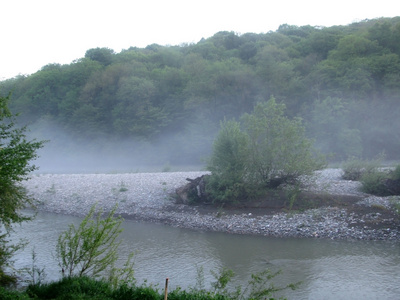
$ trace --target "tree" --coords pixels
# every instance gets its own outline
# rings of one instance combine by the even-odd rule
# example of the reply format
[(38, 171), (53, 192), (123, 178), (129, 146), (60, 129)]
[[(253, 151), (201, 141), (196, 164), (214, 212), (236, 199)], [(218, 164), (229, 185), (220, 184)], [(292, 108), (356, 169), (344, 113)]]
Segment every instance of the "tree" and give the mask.
[(220, 131), (215, 141), (208, 168), (211, 172), (211, 176), (207, 179), (208, 193), (218, 202), (226, 202), (246, 200), (250, 197), (256, 196), (261, 191), (271, 188), (275, 188), (284, 183), (295, 183), (303, 175), (307, 175), (324, 166), (324, 162), (321, 158), (313, 155), (312, 141), (305, 136), (305, 129), (300, 119), (290, 119), (284, 115), (285, 105), (276, 103), (273, 97), (266, 103), (257, 103), (252, 114), (245, 114), (242, 118), (242, 130), (239, 123), (231, 121), (222, 123)]
[(88, 50), (87, 50), (85, 54), (85, 58), (88, 58), (92, 60), (100, 62), (102, 65), (106, 66), (111, 64), (112, 62), (113, 57), (114, 53), (114, 50), (107, 48), (93, 48)]
[(208, 163), (208, 170), (212, 171), (212, 176), (207, 179), (207, 191), (213, 199), (219, 202), (227, 202), (245, 197), (250, 195), (250, 191), (249, 186), (245, 184), (248, 157), (248, 138), (245, 133), (241, 130), (239, 122), (233, 121), (228, 121), (224, 120), (221, 124), (221, 128), (213, 144), (213, 151)]
[(36, 151), (43, 146), (44, 141), (27, 141), (25, 134), (27, 127), (17, 128), (15, 122), (15, 117), (7, 107), (10, 94), (6, 97), (0, 96), (0, 199), (1, 203), (0, 208), (0, 283), (5, 283), (13, 278), (4, 273), (4, 268), (11, 264), (10, 260), (14, 252), (23, 246), (21, 244), (17, 245), (9, 246), (7, 238), (12, 230), (12, 225), (30, 219), (21, 214), (21, 209), (32, 206), (33, 200), (27, 193), (20, 183), (28, 178), (28, 174), (37, 168), (35, 165), (30, 165), (29, 162), (37, 157)]
[(243, 119), (244, 127), (246, 132), (249, 137), (249, 176), (254, 182), (263, 186), (274, 187), (282, 183), (295, 180), (301, 176), (310, 174), (324, 165), (323, 161), (319, 158), (313, 155), (313, 141), (309, 139), (305, 136), (305, 129), (300, 118), (290, 119), (284, 115), (286, 105), (277, 103), (272, 96), (269, 101), (265, 103), (257, 103), (252, 114), (244, 114)]

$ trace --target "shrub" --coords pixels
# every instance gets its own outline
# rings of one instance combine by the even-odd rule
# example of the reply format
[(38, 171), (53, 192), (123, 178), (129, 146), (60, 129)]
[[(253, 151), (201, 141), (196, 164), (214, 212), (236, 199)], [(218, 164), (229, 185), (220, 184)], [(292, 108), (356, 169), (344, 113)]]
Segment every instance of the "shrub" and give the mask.
[(400, 180), (400, 164), (398, 165), (397, 165), (391, 174), (391, 178), (394, 180)]
[(231, 202), (249, 199), (267, 188), (275, 188), (284, 183), (294, 183), (301, 175), (308, 175), (326, 165), (322, 156), (315, 156), (312, 150), (312, 141), (305, 136), (305, 130), (300, 119), (289, 119), (284, 115), (285, 105), (276, 103), (273, 97), (268, 102), (256, 104), (252, 114), (245, 114), (242, 118), (242, 123), (234, 121), (225, 121), (221, 124), (221, 128), (214, 142), (213, 151), (208, 164), (208, 168), (211, 172), (207, 192), (214, 198), (215, 202)]
[(344, 174), (343, 172), (342, 178), (346, 180), (350, 180), (357, 181), (361, 179), (361, 178), (364, 174), (376, 172), (380, 165), (384, 155), (380, 155), (380, 156), (373, 160), (364, 160), (357, 158), (353, 157), (348, 159), (343, 165), (342, 167)]
[[(40, 299), (67, 300), (83, 299), (102, 300), (112, 299), (119, 300), (125, 299), (136, 300), (159, 300), (164, 299), (164, 291), (161, 292), (156, 288), (151, 285), (144, 284), (140, 286), (132, 285), (124, 283), (116, 287), (109, 282), (92, 278), (85, 276), (69, 276), (54, 282), (43, 284), (38, 283), (29, 285), (25, 291), (10, 291), (0, 287), (0, 299), (11, 300)], [(167, 294), (169, 300), (184, 300), (188, 299), (207, 300), (242, 300), (249, 299), (253, 300), (270, 299), (275, 299), (274, 294), (281, 291), (289, 289), (296, 289), (299, 283), (278, 287), (270, 281), (281, 273), (267, 270), (253, 275), (244, 287), (240, 286), (236, 287), (233, 291), (229, 291), (227, 287), (234, 275), (232, 271), (228, 269), (223, 269), (218, 272), (212, 272), (215, 279), (211, 284), (212, 288), (210, 290), (204, 289), (204, 285), (201, 282), (199, 288), (191, 288), (187, 290), (183, 290), (178, 287)], [(199, 281), (204, 281), (204, 275), (201, 271)]]
[(285, 109), (285, 105), (276, 103), (273, 97), (267, 103), (260, 103), (256, 105), (252, 114), (245, 114), (242, 119), (244, 128), (249, 140), (247, 168), (248, 170), (247, 175), (251, 181), (262, 186), (276, 187), (276, 182), (283, 183), (294, 181), (301, 176), (311, 174), (312, 172), (325, 166), (324, 158), (314, 155), (313, 150), (313, 141), (307, 138), (305, 134), (305, 129), (300, 118), (290, 119), (284, 115)]
[(128, 261), (122, 269), (115, 268), (115, 263), (118, 259), (118, 248), (121, 242), (116, 240), (122, 231), (120, 227), (123, 219), (120, 217), (114, 218), (116, 207), (110, 212), (106, 218), (102, 219), (102, 210), (97, 211), (97, 217), (93, 218), (96, 212), (96, 206), (93, 205), (87, 216), (82, 221), (77, 229), (72, 223), (67, 231), (63, 232), (59, 237), (56, 249), (57, 256), (63, 275), (70, 276), (88, 276), (97, 277), (104, 274), (104, 272), (108, 272), (108, 280), (115, 285), (118, 285), (119, 278), (125, 281), (134, 280), (133, 275), (133, 264), (131, 261), (133, 254), (128, 257)]
[(131, 286), (124, 284), (119, 287), (112, 293), (113, 299), (117, 299), (142, 300), (159, 300), (163, 299), (160, 294), (156, 289), (151, 286), (141, 285), (143, 286)]
[(58, 281), (46, 284), (29, 285), (26, 292), (30, 296), (35, 299), (100, 299), (112, 299), (111, 296), (112, 290), (110, 284), (100, 280), (96, 280), (85, 276), (77, 277), (71, 276), (73, 277), (65, 277)]
[(214, 202), (226, 202), (239, 200), (248, 196), (250, 190), (248, 186), (245, 182), (247, 163), (247, 144), (248, 146), (247, 136), (241, 131), (239, 122), (224, 120), (221, 124), (221, 129), (213, 144), (213, 154), (209, 159), (207, 168), (212, 172), (212, 176), (208, 176), (206, 183), (206, 193), (210, 195)]
[(362, 191), (366, 193), (372, 194), (380, 196), (386, 196), (390, 195), (389, 190), (388, 192), (387, 188), (384, 183), (386, 181), (384, 180), (388, 178), (388, 173), (386, 172), (376, 170), (371, 172), (365, 173), (360, 179), (361, 184), (362, 182)]
[(376, 167), (366, 172), (361, 176), (360, 181), (362, 184), (362, 191), (367, 193), (376, 195), (381, 196), (400, 195), (400, 164), (395, 169), (391, 171), (385, 170), (380, 170)]
[(1, 286), (0, 287), (0, 299), (5, 300), (26, 300), (31, 299), (29, 296), (24, 293), (23, 293), (16, 291), (8, 290)]

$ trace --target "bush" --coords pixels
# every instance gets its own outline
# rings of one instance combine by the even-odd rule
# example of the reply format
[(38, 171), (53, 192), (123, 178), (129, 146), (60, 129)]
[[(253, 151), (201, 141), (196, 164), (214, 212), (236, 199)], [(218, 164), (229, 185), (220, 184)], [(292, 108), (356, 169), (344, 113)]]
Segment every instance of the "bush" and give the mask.
[(376, 167), (373, 171), (366, 172), (361, 176), (360, 181), (362, 184), (362, 190), (363, 192), (380, 196), (400, 195), (400, 164), (392, 171), (384, 170), (380, 170)]
[[(164, 299), (164, 289), (160, 294), (160, 291), (152, 286), (144, 284), (140, 286), (124, 283), (116, 287), (109, 282), (92, 278), (85, 276), (71, 276), (62, 278), (58, 281), (45, 284), (33, 284), (29, 285), (26, 291), (10, 291), (0, 287), (0, 299), (11, 300), (40, 299), (66, 300), (85, 299), (107, 300), (108, 299), (123, 300), (127, 299), (134, 300), (159, 300)], [(216, 280), (211, 283), (212, 288), (210, 290), (204, 289), (202, 268), (199, 274), (198, 282), (196, 288), (191, 288), (187, 290), (183, 290), (179, 287), (168, 293), (168, 299), (173, 300), (185, 300), (189, 299), (206, 300), (242, 300), (249, 299), (253, 300), (270, 299), (275, 299), (274, 294), (281, 291), (289, 289), (296, 289), (299, 283), (291, 284), (281, 287), (277, 287), (270, 281), (281, 273), (267, 270), (253, 275), (244, 287), (240, 286), (236, 287), (233, 291), (228, 291), (227, 286), (234, 275), (232, 271), (228, 269), (223, 269), (218, 272), (211, 272)]]
[(0, 287), (0, 299), (5, 300), (24, 300), (31, 299), (27, 294), (16, 291), (8, 290), (1, 286)]
[(388, 173), (380, 171), (372, 171), (374, 172), (369, 172), (364, 174), (360, 179), (360, 181), (362, 184), (362, 191), (369, 194), (372, 194), (380, 196), (387, 196), (391, 194), (389, 193), (388, 193), (387, 189), (384, 183), (386, 178), (388, 177)]
[[(118, 259), (118, 248), (121, 242), (116, 240), (122, 231), (120, 227), (123, 219), (120, 217), (114, 217), (116, 207), (110, 212), (106, 218), (102, 219), (102, 210), (96, 211), (96, 206), (93, 205), (88, 214), (82, 221), (77, 229), (72, 223), (67, 231), (63, 232), (59, 237), (56, 249), (57, 258), (63, 274), (69, 277), (76, 276), (90, 276), (94, 277), (103, 276), (104, 279), (107, 274), (107, 278), (113, 285), (117, 286), (121, 280), (126, 281), (134, 281), (133, 272), (133, 262), (131, 262), (133, 254), (130, 254), (127, 261), (122, 269), (116, 268), (115, 263)], [(97, 215), (94, 219), (95, 213)]]
[(38, 299), (69, 299), (73, 300), (78, 299), (111, 299), (112, 290), (110, 284), (102, 281), (93, 279), (85, 276), (79, 277), (64, 277), (59, 281), (46, 284), (40, 284), (28, 286), (26, 293), (33, 298)]
[(391, 174), (391, 178), (394, 180), (400, 180), (400, 164), (396, 166), (396, 167)]
[(344, 173), (343, 172), (342, 178), (346, 180), (359, 181), (364, 174), (376, 172), (381, 164), (382, 158), (383, 160), (383, 155), (380, 155), (379, 157), (373, 160), (364, 160), (357, 158), (353, 157), (349, 159), (344, 163), (342, 168)]
[(256, 104), (252, 114), (245, 114), (242, 118), (242, 123), (234, 121), (225, 121), (221, 123), (221, 128), (214, 142), (212, 154), (207, 167), (211, 172), (207, 192), (214, 198), (214, 202), (230, 202), (246, 200), (255, 196), (267, 188), (274, 188), (285, 183), (294, 183), (301, 175), (309, 175), (314, 171), (325, 166), (324, 158), (313, 155), (312, 141), (305, 137), (305, 130), (300, 119), (289, 119), (284, 115), (285, 105), (276, 103), (273, 97), (268, 102)]
[(159, 292), (155, 289), (153, 287), (144, 285), (136, 287), (137, 286), (121, 285), (119, 288), (114, 291), (112, 295), (114, 297), (111, 299), (118, 299), (125, 300), (123, 299), (136, 300), (159, 300), (163, 299)]

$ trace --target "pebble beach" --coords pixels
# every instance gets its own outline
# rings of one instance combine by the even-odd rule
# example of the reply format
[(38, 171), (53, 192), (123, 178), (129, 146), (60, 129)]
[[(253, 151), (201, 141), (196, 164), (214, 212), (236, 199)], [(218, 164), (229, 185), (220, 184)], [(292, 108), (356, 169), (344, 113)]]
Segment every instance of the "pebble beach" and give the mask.
[[(175, 204), (175, 190), (187, 183), (186, 178), (194, 179), (208, 172), (162, 172), (156, 173), (96, 174), (34, 174), (24, 185), (28, 191), (36, 200), (38, 210), (61, 214), (81, 216), (86, 215), (94, 203), (106, 213), (117, 205), (117, 213), (127, 219), (154, 222), (167, 225), (198, 230), (216, 231), (237, 234), (248, 234), (281, 237), (345, 239), (370, 240), (387, 240), (396, 241), (400, 240), (400, 228), (395, 220), (383, 220), (379, 212), (362, 216), (349, 211), (343, 208), (331, 207), (324, 207), (297, 212), (279, 212), (275, 214), (254, 214), (243, 209), (235, 213), (225, 213), (221, 211), (210, 210), (204, 211), (199, 207), (180, 204)], [(327, 169), (315, 172), (313, 179), (306, 188), (310, 191), (326, 193), (330, 195), (342, 195), (357, 196), (361, 199), (356, 205), (365, 206), (375, 206), (388, 211), (393, 209), (389, 197), (378, 197), (365, 194), (360, 192), (360, 183), (341, 179), (342, 170), (338, 169)], [(389, 228), (376, 228), (362, 224), (372, 223), (370, 218), (392, 224)]]

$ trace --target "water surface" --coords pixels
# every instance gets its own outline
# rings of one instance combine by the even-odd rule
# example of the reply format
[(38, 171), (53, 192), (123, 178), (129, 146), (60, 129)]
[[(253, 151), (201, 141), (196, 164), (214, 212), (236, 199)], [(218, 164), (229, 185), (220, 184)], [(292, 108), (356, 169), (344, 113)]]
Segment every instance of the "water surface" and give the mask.
[[(135, 276), (139, 282), (145, 281), (162, 287), (168, 276), (171, 288), (178, 286), (185, 288), (196, 286), (199, 269), (204, 269), (204, 282), (207, 288), (214, 279), (210, 271), (217, 271), (222, 268), (232, 269), (236, 275), (231, 285), (244, 286), (252, 274), (268, 269), (283, 272), (274, 280), (277, 286), (303, 281), (296, 291), (287, 291), (283, 294), (289, 299), (398, 299), (400, 292), (399, 282), (400, 274), (400, 244), (395, 242), (345, 241), (311, 239), (275, 238), (196, 231), (149, 223), (140, 223), (133, 221), (124, 221), (123, 227), (121, 251), (120, 256), (124, 260), (131, 251), (135, 251)], [(25, 238), (30, 241), (29, 246), (15, 257), (17, 267), (29, 266), (32, 262), (32, 249), (34, 248), (37, 255), (37, 265), (45, 268), (47, 279), (56, 279), (60, 277), (60, 270), (54, 257), (55, 247), (59, 234), (68, 228), (69, 223), (79, 224), (81, 218), (40, 212), (33, 222), (28, 222), (19, 227), (14, 237)]]

